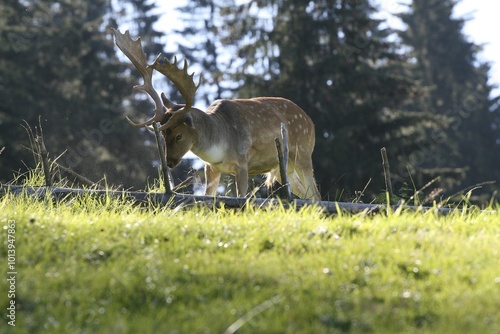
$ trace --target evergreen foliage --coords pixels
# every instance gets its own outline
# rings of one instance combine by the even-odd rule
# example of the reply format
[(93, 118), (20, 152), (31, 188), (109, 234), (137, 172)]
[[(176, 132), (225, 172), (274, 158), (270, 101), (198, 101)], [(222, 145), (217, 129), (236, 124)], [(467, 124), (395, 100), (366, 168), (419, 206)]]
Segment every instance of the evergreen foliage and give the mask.
[(497, 97), (492, 96), (492, 86), (488, 83), (490, 66), (477, 60), (481, 47), (471, 41), (461, 32), (466, 20), (452, 16), (456, 1), (446, 0), (414, 0), (409, 7), (409, 11), (400, 15), (407, 28), (399, 32), (404, 43), (411, 47), (411, 55), (415, 61), (411, 73), (412, 80), (421, 81), (429, 93), (424, 97), (414, 101), (417, 108), (449, 119), (449, 126), (439, 129), (431, 134), (434, 141), (433, 146), (413, 162), (412, 171), (425, 180), (441, 175), (443, 187), (464, 187), (487, 181), (500, 180), (498, 169), (500, 162), (500, 112)]
[(150, 168), (153, 157), (150, 151), (144, 149), (144, 143), (149, 137), (146, 133), (131, 129), (123, 117), (130, 103), (132, 90), (135, 79), (129, 75), (129, 65), (118, 61), (109, 28), (115, 25), (118, 17), (108, 1), (101, 0), (89, 2), (61, 2), (45, 0), (41, 1), (12, 1), (2, 2), (0, 12), (0, 87), (0, 129), (1, 133), (0, 146), (6, 147), (2, 155), (1, 180), (6, 181), (12, 178), (13, 171), (23, 170), (23, 164), (32, 165), (31, 154), (20, 145), (29, 146), (28, 138), (21, 124), (25, 121), (31, 126), (37, 125), (40, 116), (48, 150), (52, 153), (52, 157), (67, 150), (58, 162), (95, 180), (101, 179), (105, 174), (109, 183), (144, 186), (147, 174), (155, 174), (154, 169)]

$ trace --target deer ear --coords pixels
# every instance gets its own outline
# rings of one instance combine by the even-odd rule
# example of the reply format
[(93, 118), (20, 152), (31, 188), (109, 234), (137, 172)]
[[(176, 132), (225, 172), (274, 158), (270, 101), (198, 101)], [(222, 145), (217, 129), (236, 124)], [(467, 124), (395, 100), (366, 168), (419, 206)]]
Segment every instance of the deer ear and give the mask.
[(174, 103), (166, 97), (166, 96), (162, 91), (161, 96), (162, 102), (164, 106), (168, 109), (169, 109), (173, 108), (176, 104)]
[(193, 120), (191, 116), (189, 116), (189, 115), (185, 117), (180, 121), (186, 124), (188, 126), (192, 128), (194, 128)]

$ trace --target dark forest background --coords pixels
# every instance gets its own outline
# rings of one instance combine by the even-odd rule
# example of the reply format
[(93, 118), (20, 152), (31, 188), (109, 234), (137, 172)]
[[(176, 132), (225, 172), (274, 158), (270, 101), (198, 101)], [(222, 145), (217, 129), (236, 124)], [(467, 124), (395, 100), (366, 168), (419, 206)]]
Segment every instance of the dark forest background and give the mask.
[[(438, 199), (482, 184), (473, 194), (486, 201), (495, 196), (500, 176), (500, 106), (488, 83), (490, 66), (477, 58), (482, 49), (463, 34), (464, 19), (452, 16), (456, 0), (415, 0), (399, 15), (406, 27), (396, 31), (376, 17), (377, 9), (367, 0), (280, 1), (272, 0), (249, 1), (237, 6), (233, 1), (190, 0), (185, 7), (178, 8), (183, 26), (169, 35), (155, 28), (160, 16), (153, 2), (137, 0), (112, 1), (100, 0), (89, 1), (5, 0), (0, 3), (0, 151), (0, 182), (6, 182), (35, 165), (24, 124), (43, 127), (46, 145), (53, 159), (64, 152), (57, 162), (93, 180), (107, 179), (108, 184), (141, 189), (158, 174), (154, 138), (149, 132), (134, 129), (125, 122), (125, 114), (135, 120), (144, 119), (152, 109), (151, 101), (131, 88), (139, 81), (138, 74), (114, 46), (110, 28), (129, 29), (133, 36), (141, 36), (147, 55), (153, 59), (171, 40), (181, 40), (174, 55), (186, 58), (202, 75), (203, 83), (197, 94), (197, 104), (207, 105), (217, 98), (280, 96), (289, 98), (303, 108), (315, 122), (317, 142), (313, 158), (317, 182), (324, 199), (370, 201), (385, 190), (380, 153), (382, 147), (387, 147), (395, 191), (399, 196), (408, 197), (421, 187), (427, 200)], [(180, 102), (177, 94), (165, 80), (159, 86)]]

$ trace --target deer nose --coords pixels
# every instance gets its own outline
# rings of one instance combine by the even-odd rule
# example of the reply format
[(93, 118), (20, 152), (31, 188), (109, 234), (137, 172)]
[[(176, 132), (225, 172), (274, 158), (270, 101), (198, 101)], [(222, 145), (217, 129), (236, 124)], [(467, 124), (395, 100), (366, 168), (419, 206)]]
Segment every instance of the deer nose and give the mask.
[(178, 162), (174, 160), (170, 159), (167, 159), (167, 166), (170, 168), (175, 168), (177, 166)]

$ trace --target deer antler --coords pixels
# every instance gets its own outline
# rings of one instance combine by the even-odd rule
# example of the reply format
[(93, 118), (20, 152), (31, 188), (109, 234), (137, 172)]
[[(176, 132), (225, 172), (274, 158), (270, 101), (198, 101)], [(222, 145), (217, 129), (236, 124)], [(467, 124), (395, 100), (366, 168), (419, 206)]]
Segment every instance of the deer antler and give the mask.
[(127, 121), (133, 126), (139, 128), (150, 126), (154, 122), (159, 122), (165, 118), (165, 109), (159, 95), (153, 86), (152, 81), (153, 67), (148, 65), (147, 64), (146, 56), (143, 50), (140, 37), (133, 41), (128, 30), (123, 34), (116, 29), (112, 28), (115, 38), (115, 43), (118, 47), (129, 59), (140, 73), (143, 78), (144, 82), (143, 84), (134, 86), (134, 88), (146, 92), (153, 100), (155, 104), (154, 115), (152, 118), (142, 123), (135, 123), (126, 117)]
[(176, 56), (171, 64), (167, 59), (164, 64), (158, 62), (160, 54), (155, 60), (151, 67), (163, 74), (173, 82), (184, 98), (186, 102), (184, 107), (175, 112), (171, 112), (172, 115), (168, 121), (160, 127), (160, 130), (164, 130), (175, 124), (180, 118), (188, 112), (193, 105), (195, 93), (201, 83), (201, 75), (197, 84), (194, 83), (194, 73), (190, 74), (187, 73), (188, 68), (187, 61), (184, 59), (184, 64), (182, 69), (178, 69), (177, 60)]

